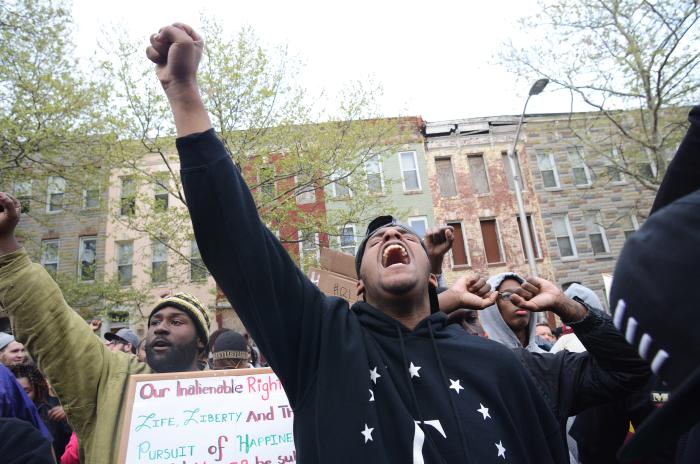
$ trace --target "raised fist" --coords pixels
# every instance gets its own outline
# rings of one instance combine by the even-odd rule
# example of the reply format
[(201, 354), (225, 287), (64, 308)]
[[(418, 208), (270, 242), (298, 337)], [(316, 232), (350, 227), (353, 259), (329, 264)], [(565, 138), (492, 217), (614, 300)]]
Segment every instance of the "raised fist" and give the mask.
[(147, 57), (156, 64), (156, 74), (166, 92), (179, 85), (189, 86), (196, 85), (196, 75), (203, 49), (203, 41), (200, 35), (189, 26), (181, 23), (174, 23), (173, 25), (164, 27), (150, 37), (150, 45), (146, 51)]

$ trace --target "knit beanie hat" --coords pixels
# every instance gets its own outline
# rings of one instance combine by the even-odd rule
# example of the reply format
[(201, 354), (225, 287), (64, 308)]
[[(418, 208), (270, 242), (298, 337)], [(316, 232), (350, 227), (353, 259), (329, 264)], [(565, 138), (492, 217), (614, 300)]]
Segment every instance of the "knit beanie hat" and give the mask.
[(154, 307), (149, 316), (149, 326), (150, 324), (150, 318), (160, 310), (166, 307), (174, 307), (186, 313), (193, 321), (196, 327), (198, 334), (205, 344), (208, 342), (210, 322), (205, 305), (200, 302), (195, 296), (184, 292), (172, 294), (162, 298), (158, 304)]
[(213, 347), (212, 352), (213, 359), (249, 359), (250, 356), (247, 343), (244, 337), (236, 331), (228, 331), (221, 334), (216, 340)]

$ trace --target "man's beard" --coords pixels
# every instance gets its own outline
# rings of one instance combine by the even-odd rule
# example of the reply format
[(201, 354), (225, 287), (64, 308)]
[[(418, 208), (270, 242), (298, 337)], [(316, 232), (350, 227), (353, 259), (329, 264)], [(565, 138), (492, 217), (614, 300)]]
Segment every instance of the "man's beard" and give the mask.
[(160, 373), (189, 371), (197, 358), (199, 350), (197, 344), (197, 337), (191, 343), (179, 345), (171, 344), (169, 349), (166, 353), (160, 354), (154, 352), (151, 344), (147, 344), (145, 348), (146, 354), (146, 362), (154, 371)]

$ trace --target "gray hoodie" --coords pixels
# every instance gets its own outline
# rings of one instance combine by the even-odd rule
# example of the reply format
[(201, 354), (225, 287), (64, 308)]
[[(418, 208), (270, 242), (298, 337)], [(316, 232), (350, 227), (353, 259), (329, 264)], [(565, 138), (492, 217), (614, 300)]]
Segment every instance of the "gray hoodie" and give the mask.
[[(496, 341), (510, 348), (523, 348), (517, 337), (504, 321), (496, 304), (495, 304), (479, 312), (479, 319), (489, 339)], [(528, 325), (528, 345), (525, 347), (528, 351), (540, 353), (545, 353), (546, 351), (538, 347), (535, 341), (536, 333), (536, 324), (534, 320), (534, 315), (530, 313), (530, 321)], [(511, 277), (522, 283), (524, 279), (518, 275), (512, 272), (505, 272), (492, 277), (487, 281), (493, 290), (497, 290), (506, 277)]]

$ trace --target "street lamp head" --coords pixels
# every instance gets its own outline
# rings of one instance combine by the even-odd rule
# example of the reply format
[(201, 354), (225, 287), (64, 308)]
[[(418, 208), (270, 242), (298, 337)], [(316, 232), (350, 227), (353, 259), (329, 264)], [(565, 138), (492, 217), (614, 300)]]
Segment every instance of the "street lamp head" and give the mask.
[(543, 90), (548, 84), (550, 79), (544, 78), (538, 80), (534, 83), (530, 89), (529, 94), (531, 96), (540, 94)]

